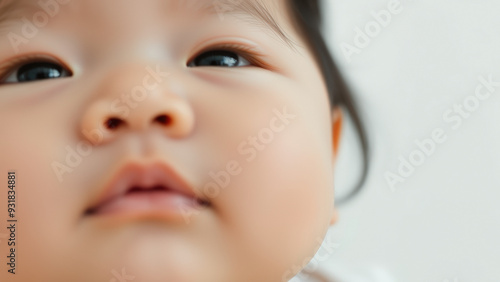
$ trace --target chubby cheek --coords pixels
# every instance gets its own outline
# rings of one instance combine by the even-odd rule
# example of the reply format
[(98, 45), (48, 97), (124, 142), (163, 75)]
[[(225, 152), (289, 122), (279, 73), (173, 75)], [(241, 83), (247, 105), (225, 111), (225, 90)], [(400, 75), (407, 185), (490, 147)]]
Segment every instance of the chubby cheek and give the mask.
[[(7, 171), (15, 170), (17, 175), (16, 194), (16, 218), (18, 222), (17, 236), (19, 240), (18, 256), (23, 257), (24, 267), (23, 275), (37, 274), (42, 275), (47, 268), (44, 262), (49, 262), (53, 263), (64, 257), (58, 254), (58, 250), (65, 250), (64, 242), (68, 242), (68, 235), (75, 221), (74, 204), (71, 200), (75, 198), (73, 189), (64, 186), (64, 182), (59, 182), (52, 168), (52, 163), (56, 160), (65, 160), (64, 147), (71, 144), (70, 140), (64, 138), (70, 129), (65, 126), (66, 120), (57, 118), (65, 108), (58, 105), (43, 107), (24, 105), (20, 107), (11, 107), (7, 110), (1, 109), (1, 119), (13, 122), (2, 122), (0, 129), (2, 133), (0, 175), (7, 175)], [(3, 211), (7, 200), (2, 197), (0, 204)], [(53, 114), (56, 108), (59, 114)], [(1, 218), (7, 217), (6, 212)]]
[(198, 184), (212, 199), (214, 210), (226, 233), (224, 244), (231, 246), (230, 263), (234, 273), (239, 273), (253, 281), (263, 281), (273, 277), (273, 281), (282, 281), (283, 277), (290, 275), (312, 257), (324, 238), (333, 213), (333, 163), (331, 119), (327, 94), (317, 73), (312, 71), (310, 75), (303, 75), (296, 79), (285, 78), (280, 76), (261, 76), (257, 73), (253, 73), (252, 85), (240, 85), (235, 91), (226, 90), (225, 94), (213, 94), (219, 104), (205, 98), (194, 103), (199, 120), (200, 131), (211, 130), (206, 135), (218, 136), (218, 141), (211, 144), (213, 156), (209, 158), (212, 162), (210, 177), (206, 177), (203, 182)]
[[(228, 185), (214, 201), (216, 209), (235, 241), (230, 243), (244, 256), (240, 256), (237, 265), (254, 265), (262, 270), (268, 270), (268, 274), (280, 279), (282, 275), (300, 264), (314, 254), (327, 230), (333, 210), (333, 193), (331, 151), (328, 135), (330, 131), (325, 127), (311, 125), (315, 120), (304, 108), (289, 106), (287, 112), (291, 118), (285, 123), (276, 122), (280, 127), (273, 130), (272, 126), (263, 126), (239, 144), (238, 156), (228, 166), (231, 177)], [(220, 181), (227, 174), (219, 172)], [(270, 125), (271, 119), (263, 125)]]

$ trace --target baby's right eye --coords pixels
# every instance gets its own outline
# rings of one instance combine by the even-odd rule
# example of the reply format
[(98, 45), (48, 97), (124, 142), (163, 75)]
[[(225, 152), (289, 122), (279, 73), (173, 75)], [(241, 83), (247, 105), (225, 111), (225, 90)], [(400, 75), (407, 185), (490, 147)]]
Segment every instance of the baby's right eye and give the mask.
[(46, 61), (41, 61), (35, 62), (31, 61), (33, 62), (23, 64), (17, 67), (12, 71), (7, 74), (4, 79), (0, 80), (0, 84), (33, 82), (36, 81), (50, 79), (56, 79), (60, 78), (69, 77), (72, 75), (71, 71), (66, 68), (58, 63)]

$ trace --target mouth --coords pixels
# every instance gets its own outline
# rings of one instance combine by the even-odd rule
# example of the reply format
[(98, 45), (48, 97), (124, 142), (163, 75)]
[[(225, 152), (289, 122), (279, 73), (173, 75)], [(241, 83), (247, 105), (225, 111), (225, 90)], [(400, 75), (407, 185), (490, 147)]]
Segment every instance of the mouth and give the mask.
[(121, 216), (144, 217), (150, 216), (171, 217), (179, 218), (184, 216), (187, 211), (194, 209), (202, 209), (210, 206), (210, 202), (198, 196), (188, 183), (181, 177), (167, 164), (159, 163), (148, 165), (137, 163), (132, 163), (126, 165), (119, 170), (103, 188), (102, 192), (90, 207), (85, 211), (85, 215), (90, 217), (109, 216)]

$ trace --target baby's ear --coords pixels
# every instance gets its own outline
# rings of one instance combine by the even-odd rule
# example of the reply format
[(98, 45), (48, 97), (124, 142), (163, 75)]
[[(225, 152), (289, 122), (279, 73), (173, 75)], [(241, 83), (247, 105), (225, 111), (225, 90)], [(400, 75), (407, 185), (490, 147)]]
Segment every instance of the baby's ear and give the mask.
[(334, 225), (338, 220), (338, 212), (336, 208), (334, 208), (332, 216), (330, 221), (330, 225)]
[(341, 140), (343, 121), (343, 113), (341, 108), (337, 106), (333, 109), (332, 114), (332, 124), (333, 142), (333, 146), (334, 158), (336, 159), (338, 153), (340, 141)]
[[(332, 138), (333, 154), (334, 154), (333, 158), (334, 162), (337, 158), (339, 150), (339, 146), (341, 138), (342, 133), (343, 121), (343, 113), (341, 108), (339, 107), (335, 107), (332, 111), (332, 134), (333, 134)], [(330, 225), (334, 225), (337, 222), (338, 218), (338, 213), (336, 208), (334, 208), (332, 212), (332, 216), (330, 221)]]

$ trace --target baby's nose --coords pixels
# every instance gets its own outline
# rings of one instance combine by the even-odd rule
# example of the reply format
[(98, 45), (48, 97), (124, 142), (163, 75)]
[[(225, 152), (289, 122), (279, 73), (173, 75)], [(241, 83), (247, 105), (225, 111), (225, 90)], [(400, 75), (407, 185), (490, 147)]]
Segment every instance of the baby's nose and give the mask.
[(136, 66), (122, 69), (102, 78), (98, 86), (93, 100), (89, 103), (84, 112), (81, 124), (81, 131), (85, 137), (95, 145), (109, 142), (124, 133), (137, 132), (146, 132), (152, 130), (159, 130), (171, 138), (182, 138), (190, 134), (194, 126), (195, 119), (193, 110), (187, 99), (179, 95), (185, 93), (174, 93), (182, 90), (178, 87), (172, 88), (173, 79), (170, 74), (163, 72), (157, 67), (140, 67)]

